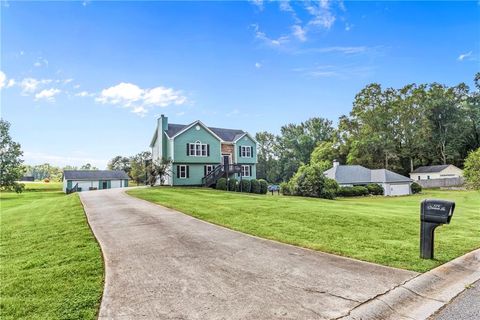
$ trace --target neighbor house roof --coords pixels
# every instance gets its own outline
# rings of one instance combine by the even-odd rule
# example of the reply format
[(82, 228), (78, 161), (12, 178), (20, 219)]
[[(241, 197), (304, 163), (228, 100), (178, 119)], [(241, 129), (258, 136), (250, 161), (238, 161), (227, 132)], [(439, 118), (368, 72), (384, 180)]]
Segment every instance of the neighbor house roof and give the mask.
[(422, 166), (415, 169), (412, 173), (434, 173), (443, 171), (445, 169), (451, 165), (433, 165), (431, 166)]
[(65, 179), (70, 180), (112, 180), (125, 179), (129, 179), (128, 175), (124, 171), (118, 170), (65, 170), (63, 174)]
[(385, 169), (376, 169), (372, 170), (359, 165), (339, 165), (333, 167), (323, 173), (328, 177), (335, 180), (340, 184), (354, 184), (377, 183), (411, 182), (412, 180), (409, 178)]
[[(209, 127), (208, 128), (224, 141), (235, 141), (236, 138), (246, 133), (242, 130), (221, 128)], [(181, 131), (191, 125), (191, 124), (186, 125), (180, 124), (168, 124), (168, 130), (165, 131), (168, 136), (170, 138), (174, 136)]]

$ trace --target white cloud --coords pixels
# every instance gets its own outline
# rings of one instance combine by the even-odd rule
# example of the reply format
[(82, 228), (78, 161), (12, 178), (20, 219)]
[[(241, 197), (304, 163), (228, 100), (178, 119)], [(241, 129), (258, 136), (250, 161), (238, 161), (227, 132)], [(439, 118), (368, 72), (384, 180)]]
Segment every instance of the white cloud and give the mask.
[(55, 101), (55, 96), (61, 92), (59, 89), (55, 88), (51, 88), (49, 89), (45, 89), (36, 94), (35, 95), (35, 99), (38, 100), (44, 99), (51, 102)]
[(86, 91), (82, 91), (80, 92), (75, 94), (75, 96), (84, 97), (94, 96), (94, 94), (92, 93), (90, 93)]
[(0, 88), (3, 88), (6, 84), (6, 78), (7, 80), (5, 73), (2, 71), (0, 71)]
[(371, 66), (347, 65), (317, 65), (310, 68), (296, 68), (292, 71), (298, 72), (308, 77), (317, 78), (331, 78), (333, 77), (342, 79), (359, 78), (363, 78), (368, 77), (373, 75), (375, 67)]
[(293, 27), (292, 25), (293, 32), (292, 32), (295, 37), (299, 40), (303, 42), (307, 40), (306, 35), (306, 31), (299, 25), (294, 25)]
[(38, 57), (36, 62), (34, 64), (35, 68), (36, 67), (48, 66), (48, 60), (44, 58), (40, 57)]
[(183, 96), (180, 91), (176, 91), (171, 88), (167, 88), (159, 86), (155, 88), (145, 90), (144, 99), (144, 103), (147, 105), (165, 107), (171, 104), (180, 105), (186, 103), (186, 97)]
[(256, 68), (259, 69), (263, 66), (262, 65), (260, 62), (256, 62), (255, 65)]
[(280, 46), (288, 42), (289, 41), (289, 37), (284, 35), (279, 37), (275, 39), (271, 38), (268, 37), (264, 32), (260, 31), (258, 24), (253, 24), (252, 26), (255, 32), (255, 37), (260, 40), (264, 42), (265, 44), (270, 45), (276, 47)]
[(250, 0), (253, 4), (261, 10), (263, 10), (264, 6), (264, 1), (262, 0)]
[(34, 78), (24, 78), (19, 84), (22, 89), (22, 94), (29, 94), (35, 92), (40, 83), (40, 81)]
[(16, 83), (17, 82), (13, 79), (9, 79), (9, 80), (6, 87), (8, 88), (13, 87)]
[(472, 57), (473, 52), (471, 51), (463, 54), (460, 54), (458, 58), (457, 58), (459, 61), (470, 60)]
[(366, 52), (369, 48), (365, 46), (354, 46), (350, 47), (338, 46), (331, 46), (333, 47), (313, 48), (307, 49), (300, 52), (306, 53), (305, 52), (331, 53), (335, 53), (336, 52), (344, 54), (354, 54)]
[(113, 104), (131, 108), (133, 113), (143, 115), (148, 112), (148, 108), (159, 107), (165, 107), (171, 105), (181, 105), (187, 103), (187, 99), (180, 91), (160, 86), (152, 88), (143, 89), (136, 85), (131, 83), (122, 83), (103, 90), (96, 99), (96, 101), (104, 104)]
[(133, 103), (141, 99), (144, 92), (144, 90), (140, 88), (136, 85), (129, 83), (123, 83), (123, 82), (115, 86), (102, 90), (101, 94), (96, 100), (101, 103), (122, 104), (128, 107)]
[(281, 11), (288, 12), (294, 12), (294, 11), (288, 0), (286, 1), (279, 1), (279, 7)]
[(181, 112), (176, 113), (176, 116), (182, 116), (186, 114), (187, 113), (183, 111)]

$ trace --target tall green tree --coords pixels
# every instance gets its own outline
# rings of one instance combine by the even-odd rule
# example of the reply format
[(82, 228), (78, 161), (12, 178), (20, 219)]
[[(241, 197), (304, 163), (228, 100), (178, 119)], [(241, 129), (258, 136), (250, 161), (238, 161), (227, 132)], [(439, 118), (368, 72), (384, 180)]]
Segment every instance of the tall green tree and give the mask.
[(0, 118), (0, 190), (5, 191), (13, 191), (20, 193), (24, 190), (24, 185), (16, 182), (21, 179), (24, 173), (24, 168), (22, 165), (23, 161), (20, 157), (23, 155), (20, 144), (12, 140), (9, 131), (10, 127), (10, 123)]
[(257, 166), (257, 179), (264, 179), (270, 182), (279, 182), (280, 180), (279, 164), (277, 155), (276, 154), (276, 148), (277, 138), (275, 135), (265, 131), (261, 132), (258, 132), (255, 137), (258, 143)]
[(480, 148), (470, 152), (465, 161), (464, 176), (468, 187), (475, 189), (480, 190)]
[(130, 158), (129, 166), (130, 170), (127, 172), (132, 180), (136, 181), (137, 184), (141, 183), (145, 183), (147, 178), (147, 164), (151, 159), (151, 153), (147, 151), (141, 152)]
[(281, 128), (281, 135), (277, 138), (276, 151), (279, 160), (279, 164), (282, 180), (289, 180), (295, 173), (301, 164), (309, 164), (311, 154), (316, 146), (321, 142), (331, 140), (334, 132), (332, 121), (319, 117), (315, 117), (299, 124), (287, 124)]
[(129, 174), (131, 169), (131, 160), (130, 158), (118, 155), (113, 158), (108, 162), (107, 167), (110, 170), (121, 170)]

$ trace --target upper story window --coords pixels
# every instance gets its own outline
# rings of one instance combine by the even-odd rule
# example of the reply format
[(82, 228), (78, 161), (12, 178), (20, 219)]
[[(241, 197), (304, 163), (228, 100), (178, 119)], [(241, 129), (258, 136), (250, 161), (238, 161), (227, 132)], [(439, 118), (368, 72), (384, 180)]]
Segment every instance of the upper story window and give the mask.
[(252, 147), (250, 146), (240, 146), (240, 156), (243, 157), (251, 158), (253, 153), (252, 151)]
[(194, 142), (196, 143), (187, 143), (187, 155), (190, 156), (205, 157), (209, 156), (209, 145), (207, 144), (202, 143), (199, 141)]

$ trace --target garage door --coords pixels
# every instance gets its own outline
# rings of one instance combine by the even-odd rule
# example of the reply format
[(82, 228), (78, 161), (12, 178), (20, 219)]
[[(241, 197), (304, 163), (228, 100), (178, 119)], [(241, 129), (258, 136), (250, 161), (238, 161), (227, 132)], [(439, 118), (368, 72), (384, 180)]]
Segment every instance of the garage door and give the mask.
[(402, 195), (406, 195), (410, 194), (410, 185), (408, 184), (397, 184), (395, 185), (390, 185), (390, 195), (393, 196)]

